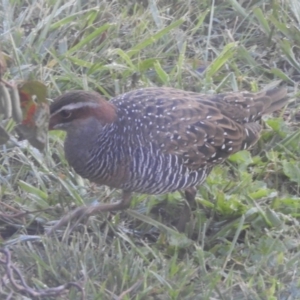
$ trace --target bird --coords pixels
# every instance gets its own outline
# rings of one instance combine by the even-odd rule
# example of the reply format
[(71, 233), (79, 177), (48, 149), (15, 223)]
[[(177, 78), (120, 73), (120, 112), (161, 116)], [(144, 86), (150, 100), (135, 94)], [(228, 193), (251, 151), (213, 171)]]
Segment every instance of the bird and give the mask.
[[(108, 101), (99, 94), (93, 91), (73, 90), (58, 96), (50, 105), (50, 113), (49, 130), (66, 130), (64, 145), (66, 159), (75, 172), (95, 183), (122, 190), (122, 197), (119, 202), (79, 208), (70, 216), (63, 218), (54, 226), (54, 230), (78, 216), (125, 209), (131, 205), (132, 193), (138, 193), (154, 195), (183, 191), (188, 204), (195, 201), (197, 189), (205, 180), (214, 166), (221, 163), (227, 158), (238, 151), (251, 148), (259, 139), (261, 128), (259, 121), (263, 115), (268, 114), (280, 109), (287, 104), (287, 91), (285, 87), (271, 88), (254, 93), (248, 92), (228, 92), (217, 94), (204, 94), (167, 87), (149, 87), (131, 91), (117, 96)], [(185, 212), (179, 220), (178, 229), (182, 231), (190, 215)]]

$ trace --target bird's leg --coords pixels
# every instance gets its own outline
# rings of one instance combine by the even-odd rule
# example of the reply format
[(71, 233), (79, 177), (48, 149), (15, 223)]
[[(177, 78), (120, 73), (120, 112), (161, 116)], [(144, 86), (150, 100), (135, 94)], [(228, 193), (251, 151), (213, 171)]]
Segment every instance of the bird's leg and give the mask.
[[(94, 204), (87, 206), (82, 206), (75, 209), (74, 211), (60, 219), (50, 230), (48, 230), (46, 234), (49, 235), (53, 234), (56, 230), (72, 221), (72, 220), (76, 220), (76, 224), (77, 223), (82, 219), (85, 217), (88, 217), (96, 214), (102, 212), (108, 212), (118, 210), (122, 210), (126, 209), (130, 206), (131, 198), (131, 192), (129, 192), (123, 191), (122, 198), (122, 200), (118, 202), (114, 203), (104, 204), (98, 204), (94, 205)], [(74, 228), (74, 226), (73, 225), (69, 232), (71, 232)]]
[(186, 201), (183, 208), (179, 219), (176, 225), (177, 230), (180, 232), (184, 232), (186, 225), (187, 224), (191, 217), (191, 213), (190, 206), (194, 204), (195, 202), (195, 198), (197, 191), (198, 190), (194, 187), (190, 187), (185, 190), (185, 195)]

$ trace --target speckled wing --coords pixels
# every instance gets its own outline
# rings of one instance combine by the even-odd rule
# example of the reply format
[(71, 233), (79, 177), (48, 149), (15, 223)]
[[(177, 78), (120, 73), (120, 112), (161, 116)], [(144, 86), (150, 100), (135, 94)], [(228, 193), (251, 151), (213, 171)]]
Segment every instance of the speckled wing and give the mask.
[(136, 139), (139, 144), (150, 142), (154, 144), (164, 152), (175, 155), (182, 159), (184, 164), (191, 169), (198, 169), (204, 166), (219, 163), (232, 154), (242, 149), (246, 149), (253, 145), (259, 137), (260, 127), (255, 121), (266, 111), (272, 102), (270, 97), (264, 92), (260, 94), (240, 93), (233, 93), (213, 95), (206, 95), (169, 88), (147, 88), (127, 93), (114, 99), (113, 103), (123, 110), (122, 116), (123, 127), (129, 126), (132, 128), (127, 131), (132, 133), (131, 139)]

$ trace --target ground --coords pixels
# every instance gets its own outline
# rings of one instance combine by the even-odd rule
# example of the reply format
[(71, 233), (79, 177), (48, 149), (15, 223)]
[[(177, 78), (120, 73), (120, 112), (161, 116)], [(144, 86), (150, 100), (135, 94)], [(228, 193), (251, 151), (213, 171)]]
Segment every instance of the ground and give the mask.
[[(180, 193), (161, 196), (135, 195), (129, 211), (95, 216), (79, 224), (70, 236), (63, 227), (53, 238), (45, 236), (44, 231), (73, 208), (98, 199), (103, 202), (117, 200), (120, 196), (119, 192), (95, 185), (78, 177), (68, 166), (63, 153), (63, 132), (51, 132), (46, 150), (40, 153), (26, 142), (9, 142), (0, 148), (0, 232), (2, 239), (0, 294), (3, 299), (155, 299), (300, 299), (299, 216), (300, 153), (299, 142), (299, 106), (297, 91), (300, 74), (300, 5), (298, 0), (249, 1), (237, 0), (210, 1), (160, 0), (128, 1), (114, 0), (92, 1), (49, 0), (31, 1), (6, 0), (0, 3), (0, 24), (1, 50), (12, 58), (12, 64), (3, 76), (7, 80), (38, 80), (47, 85), (49, 100), (69, 89), (85, 89), (98, 91), (108, 99), (125, 91), (148, 86), (168, 86), (205, 93), (246, 90), (255, 91), (277, 84), (286, 85), (290, 99), (288, 107), (264, 119), (262, 138), (252, 150), (239, 152), (223, 164), (215, 168), (197, 193), (197, 206), (193, 211), (193, 217), (185, 233), (179, 234), (172, 225), (184, 202)], [(13, 122), (4, 124), (12, 137), (16, 136)], [(25, 284), (16, 273), (8, 270), (19, 270)]]

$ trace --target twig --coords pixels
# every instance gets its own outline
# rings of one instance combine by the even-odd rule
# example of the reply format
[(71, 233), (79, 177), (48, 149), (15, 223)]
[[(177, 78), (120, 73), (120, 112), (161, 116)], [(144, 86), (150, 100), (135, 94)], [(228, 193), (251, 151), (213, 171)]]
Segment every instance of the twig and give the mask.
[[(44, 289), (36, 290), (28, 286), (20, 270), (16, 266), (12, 264), (10, 251), (6, 248), (1, 248), (0, 252), (4, 254), (5, 258), (4, 260), (0, 259), (0, 264), (4, 265), (6, 270), (6, 274), (8, 279), (15, 291), (19, 292), (23, 295), (30, 296), (35, 298), (42, 297), (57, 296), (64, 292), (72, 287), (77, 288), (81, 293), (81, 298), (82, 300), (86, 299), (85, 294), (84, 288), (80, 284), (76, 282), (71, 282), (52, 288), (48, 288)], [(6, 285), (5, 281), (2, 277), (3, 284)], [(21, 282), (21, 284), (17, 284), (17, 280)], [(10, 298), (11, 294), (7, 297)]]
[(116, 299), (117, 300), (122, 300), (125, 295), (129, 293), (133, 290), (137, 288), (143, 281), (143, 279), (141, 279), (139, 280), (128, 289), (122, 292)]

